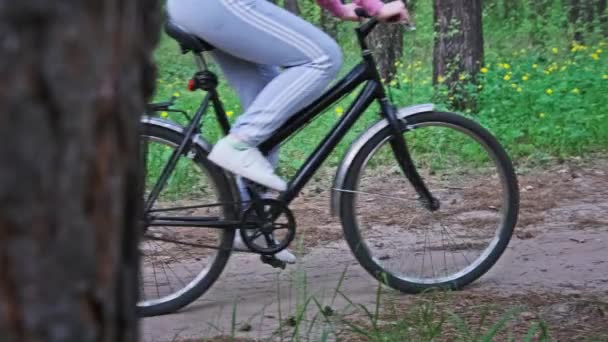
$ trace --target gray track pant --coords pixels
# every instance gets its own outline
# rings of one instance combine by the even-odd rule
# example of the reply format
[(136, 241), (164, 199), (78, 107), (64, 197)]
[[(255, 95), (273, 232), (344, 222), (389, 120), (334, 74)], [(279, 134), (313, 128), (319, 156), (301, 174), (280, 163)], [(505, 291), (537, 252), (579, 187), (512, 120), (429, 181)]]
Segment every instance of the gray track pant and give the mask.
[[(238, 119), (230, 132), (254, 147), (270, 136), (293, 114), (316, 99), (336, 76), (341, 66), (342, 57), (340, 48), (334, 40), (310, 23), (265, 0), (169, 0), (167, 7), (172, 20), (192, 33), (199, 36), (216, 47), (212, 53), (229, 83), (237, 92), (244, 112)], [(276, 150), (269, 158), (275, 168), (278, 158)], [(245, 201), (249, 197), (239, 183)]]
[[(172, 20), (192, 33), (199, 36), (218, 48), (213, 53), (214, 58), (220, 66), (230, 84), (238, 93), (244, 112), (238, 119), (231, 132), (252, 146), (256, 146), (271, 135), (293, 114), (316, 99), (336, 76), (340, 68), (342, 59), (340, 48), (334, 40), (310, 23), (265, 0), (169, 0), (168, 10)], [(279, 67), (285, 68), (281, 73)]]

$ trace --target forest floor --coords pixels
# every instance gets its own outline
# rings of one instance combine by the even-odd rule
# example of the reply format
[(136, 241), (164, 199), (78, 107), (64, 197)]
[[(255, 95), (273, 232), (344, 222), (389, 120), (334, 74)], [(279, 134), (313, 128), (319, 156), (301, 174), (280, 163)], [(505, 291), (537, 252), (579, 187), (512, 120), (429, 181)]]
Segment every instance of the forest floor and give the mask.
[[(566, 341), (590, 338), (608, 342), (608, 159), (602, 158), (593, 161), (576, 159), (542, 168), (519, 168), (521, 199), (520, 219), (507, 251), (490, 271), (464, 290), (445, 294), (405, 295), (389, 289), (383, 289), (381, 320), (390, 323), (393, 310), (405, 312), (415, 304), (432, 301), (438, 308), (447, 308), (474, 326), (487, 315), (489, 321), (497, 321), (511, 306), (521, 308), (508, 327), (516, 335), (523, 334), (533, 321), (544, 321), (553, 340)], [(329, 214), (327, 184), (322, 182), (310, 186), (293, 205), (304, 247), (298, 262), (281, 271), (260, 263), (257, 256), (235, 253), (220, 279), (206, 295), (176, 314), (144, 319), (142, 323), (143, 341), (197, 341), (214, 336), (230, 336), (234, 333), (245, 341), (291, 339), (290, 323), (307, 297), (314, 295), (322, 308), (329, 307), (341, 316), (355, 313), (349, 301), (375, 308), (378, 285), (370, 275), (358, 265), (342, 238), (340, 223)], [(327, 327), (317, 321), (309, 331), (310, 321), (319, 306), (312, 304), (301, 329), (315, 342)], [(342, 330), (338, 335), (349, 341), (359, 337)], [(344, 296), (335, 294), (342, 277), (341, 292)], [(445, 339), (450, 341), (448, 328)]]

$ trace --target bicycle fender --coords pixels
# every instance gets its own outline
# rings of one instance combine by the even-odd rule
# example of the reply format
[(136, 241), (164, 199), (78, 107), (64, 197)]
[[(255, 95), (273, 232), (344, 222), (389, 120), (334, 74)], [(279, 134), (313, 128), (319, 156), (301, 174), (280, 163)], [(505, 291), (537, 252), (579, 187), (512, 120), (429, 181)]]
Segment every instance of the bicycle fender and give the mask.
[[(373, 137), (384, 129), (390, 125), (387, 119), (383, 119), (378, 122), (363, 132), (354, 142), (344, 156), (339, 167), (336, 172), (332, 188), (330, 203), (331, 213), (332, 217), (338, 214), (341, 203), (342, 192), (336, 190), (343, 188), (347, 172), (350, 168), (353, 161), (365, 144)], [(432, 112), (435, 108), (435, 104), (420, 104), (401, 108), (397, 112), (397, 118), (401, 120), (414, 115), (428, 112)]]
[[(140, 122), (146, 124), (158, 126), (171, 130), (177, 133), (183, 134), (184, 130), (184, 127), (172, 121), (167, 120), (162, 118), (147, 116), (143, 116)], [(208, 153), (212, 150), (212, 145), (197, 134), (193, 137), (193, 142), (200, 147), (200, 148)]]

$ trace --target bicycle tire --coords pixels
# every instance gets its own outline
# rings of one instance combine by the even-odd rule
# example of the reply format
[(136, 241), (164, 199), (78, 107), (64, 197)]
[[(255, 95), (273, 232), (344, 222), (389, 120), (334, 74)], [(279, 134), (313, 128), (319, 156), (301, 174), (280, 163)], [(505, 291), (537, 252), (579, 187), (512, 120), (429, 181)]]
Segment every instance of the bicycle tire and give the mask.
[(417, 126), (421, 127), (435, 123), (455, 128), (469, 134), (491, 151), (497, 167), (500, 171), (503, 190), (506, 194), (504, 201), (505, 207), (500, 209), (504, 214), (500, 226), (496, 231), (496, 242), (485, 258), (473, 268), (453, 279), (419, 282), (410, 280), (386, 270), (380, 263), (379, 259), (373, 255), (362, 236), (362, 231), (357, 218), (356, 205), (357, 197), (363, 195), (357, 194), (362, 172), (372, 155), (379, 149), (381, 145), (388, 142), (392, 137), (391, 129), (388, 125), (368, 139), (356, 155), (346, 173), (340, 200), (339, 213), (347, 243), (358, 261), (369, 273), (388, 286), (405, 293), (419, 293), (426, 290), (439, 288), (443, 289), (458, 290), (474, 281), (487, 272), (498, 260), (505, 250), (510, 240), (517, 222), (519, 206), (519, 193), (517, 179), (511, 162), (506, 152), (495, 138), (484, 128), (475, 122), (455, 113), (427, 112), (406, 117), (407, 124), (403, 131), (406, 137), (409, 130), (415, 130)]

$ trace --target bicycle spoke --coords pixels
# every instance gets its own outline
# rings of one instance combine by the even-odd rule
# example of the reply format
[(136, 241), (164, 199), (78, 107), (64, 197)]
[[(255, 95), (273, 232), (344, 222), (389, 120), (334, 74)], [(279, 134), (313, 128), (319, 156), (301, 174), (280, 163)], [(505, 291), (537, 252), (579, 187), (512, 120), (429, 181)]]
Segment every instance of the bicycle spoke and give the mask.
[(333, 190), (340, 192), (351, 193), (368, 195), (380, 197), (397, 200), (407, 202), (414, 200), (418, 200), (415, 198), (403, 198), (386, 195), (361, 191), (333, 188)]
[[(183, 300), (183, 296), (201, 286), (210, 286), (214, 280), (207, 280), (208, 273), (214, 273), (213, 277), (217, 277), (227, 260), (226, 248), (222, 248), (225, 234), (234, 234), (227, 230), (182, 226), (161, 226), (148, 226), (139, 245), (142, 251), (140, 279), (140, 290), (141, 296), (137, 306), (147, 315), (157, 309), (165, 313), (179, 303), (174, 301)], [(165, 213), (167, 221), (178, 219), (186, 222), (213, 218), (217, 221), (225, 220), (230, 223), (235, 218), (226, 216), (227, 209), (239, 201), (232, 201), (232, 196), (224, 197), (219, 195), (226, 192), (216, 187), (213, 171), (196, 162), (195, 158), (179, 157), (174, 170), (169, 170), (167, 183), (163, 187), (150, 213)], [(159, 175), (159, 170), (163, 170), (166, 162), (177, 144), (165, 139), (151, 136), (148, 140), (147, 178), (146, 183), (150, 187), (156, 186)], [(220, 267), (215, 272), (212, 267), (220, 262)]]
[(388, 133), (384, 139), (372, 140), (379, 145), (367, 146), (360, 151), (371, 151), (369, 155), (362, 155), (355, 158), (351, 167), (356, 168), (357, 175), (348, 174), (350, 180), (343, 186), (336, 186), (332, 189), (338, 193), (349, 193), (357, 196), (344, 196), (342, 200), (352, 204), (352, 211), (357, 218), (350, 221), (347, 217), (349, 209), (341, 213), (346, 228), (368, 248), (355, 251), (355, 256), (368, 254), (374, 256), (371, 267), (368, 260), (367, 268), (391, 274), (403, 283), (420, 285), (424, 287), (434, 284), (447, 284), (451, 286), (481, 264), (490, 253), (488, 249), (496, 247), (493, 241), (500, 232), (505, 212), (502, 208), (490, 214), (480, 203), (485, 203), (495, 209), (505, 200), (504, 183), (493, 151), (474, 136), (454, 125), (431, 121), (424, 125), (407, 122), (416, 128), (405, 132), (413, 164), (425, 185), (440, 204), (436, 209), (430, 210), (420, 202), (419, 195), (408, 179), (395, 166), (394, 154)]

